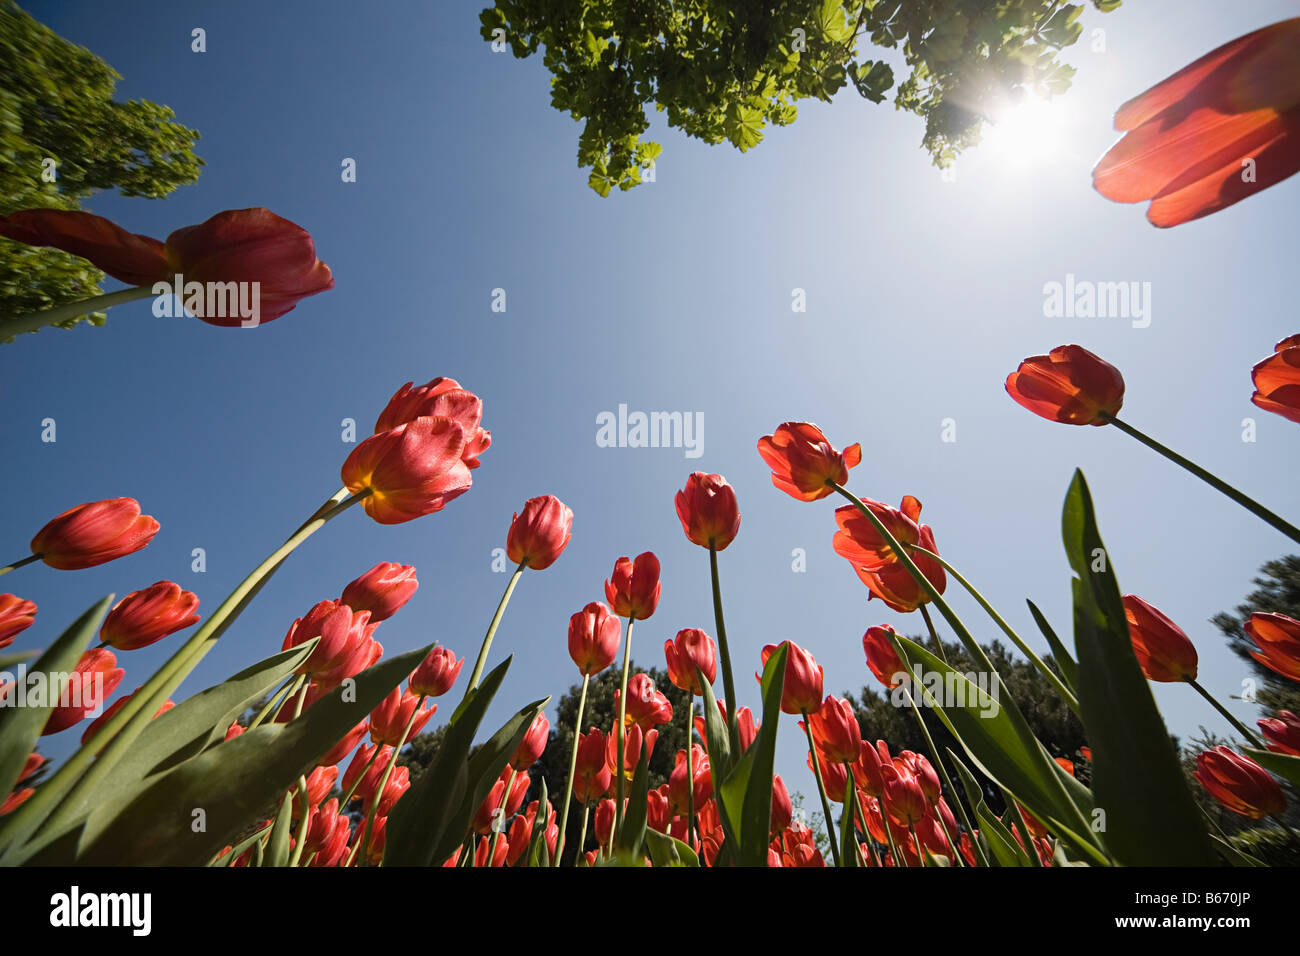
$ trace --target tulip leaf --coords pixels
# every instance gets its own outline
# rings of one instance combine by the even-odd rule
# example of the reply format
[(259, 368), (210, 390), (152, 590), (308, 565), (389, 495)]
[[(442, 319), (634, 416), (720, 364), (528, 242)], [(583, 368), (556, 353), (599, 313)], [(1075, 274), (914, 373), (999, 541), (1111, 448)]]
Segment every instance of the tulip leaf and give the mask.
[(550, 809), (547, 783), (544, 775), (540, 780), (540, 789), (537, 812), (529, 838), (529, 846), (521, 858), (525, 866), (535, 868), (545, 868), (550, 866), (550, 858), (545, 836)]
[(1261, 766), (1270, 771), (1288, 780), (1293, 786), (1300, 787), (1300, 756), (1296, 756), (1248, 747), (1242, 747), (1244, 753)]
[[(840, 859), (842, 867), (855, 868), (859, 867), (858, 850), (855, 828), (853, 822), (854, 813), (851, 803), (842, 804), (841, 816), (841, 840)], [(846, 798), (852, 790), (852, 786), (846, 786)]]
[(625, 808), (621, 828), (616, 837), (616, 848), (638, 857), (642, 858), (642, 847), (647, 826), (648, 782), (648, 750), (644, 739)]
[(251, 835), (233, 846), (229, 852), (222, 854), (207, 865), (220, 868), (229, 867), (248, 849), (255, 843), (259, 843), (265, 840), (268, 834), (268, 827), (263, 827), (258, 829)]
[(1040, 610), (1031, 599), (1026, 601), (1038, 628), (1048, 642), (1053, 660), (1064, 683), (1077, 696), (1076, 684), (1077, 678), (1077, 664)]
[[(727, 726), (723, 718), (711, 686), (707, 681), (701, 679), (702, 691), (702, 713), (705, 729), (705, 742), (707, 746), (711, 770), (716, 781), (725, 778), (731, 766), (732, 758)], [(687, 748), (691, 745), (691, 734), (687, 735)]]
[[(5, 706), (0, 708), (0, 794), (8, 795), (13, 789), (48, 720), (58, 695), (59, 681), (48, 680), (44, 705)], [(27, 676), (35, 674), (55, 675), (71, 673), (95, 634), (102, 618), (112, 603), (114, 595), (110, 594), (85, 611), (36, 661)], [(0, 827), (0, 850), (16, 847), (29, 836), (41, 821), (41, 816), (34, 814), (23, 815), (16, 810)], [(49, 793), (44, 799), (54, 799), (62, 794)], [(8, 692), (15, 695), (19, 689), (15, 684)]]
[(1088, 486), (1081, 471), (1076, 471), (1064, 504), (1062, 526), (1065, 549), (1076, 576), (1073, 580), (1075, 646), (1078, 662), (1077, 687), (1086, 735), (1093, 753), (1091, 786), (1096, 806), (1104, 815), (1095, 819), (1103, 841), (1113, 860), (1124, 865), (1208, 866), (1217, 863), (1201, 815), (1185, 781), (1179, 759), (1135, 655), (1113, 564), (1099, 534)]
[(977, 819), (981, 824), (978, 837), (999, 865), (1017, 867), (1030, 865), (1028, 859), (1019, 848), (1013, 836), (988, 808), (983, 791), (969, 770), (950, 748), (947, 752), (961, 780), (968, 804), (973, 808)]
[(282, 800), (270, 833), (265, 856), (261, 865), (268, 867), (283, 867), (287, 865), (291, 849), (290, 840), (292, 833), (293, 802), (290, 797)]
[[(143, 780), (137, 793), (117, 805), (100, 805), (86, 818), (77, 862), (86, 865), (203, 865), (264, 810), (313, 768), (319, 759), (358, 723), (358, 713), (369, 712), (418, 665), (431, 648), (425, 647), (381, 661), (353, 678), (351, 700), (334, 693), (321, 698), (297, 718), (285, 724), (265, 724), (214, 747), (171, 769)], [(193, 826), (201, 818), (203, 827)]]
[(38, 655), (39, 651), (35, 649), (31, 649), (4, 654), (0, 654), (0, 670), (6, 670), (19, 664), (27, 660), (34, 658)]
[(699, 861), (695, 852), (685, 843), (670, 836), (648, 828), (645, 833), (645, 843), (654, 867), (699, 867)]

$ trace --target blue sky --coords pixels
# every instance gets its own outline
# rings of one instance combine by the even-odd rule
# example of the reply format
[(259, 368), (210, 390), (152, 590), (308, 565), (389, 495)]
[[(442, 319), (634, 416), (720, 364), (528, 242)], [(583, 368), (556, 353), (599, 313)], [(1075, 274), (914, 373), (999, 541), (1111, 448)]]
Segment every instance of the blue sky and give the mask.
[[(773, 489), (754, 442), (784, 420), (815, 420), (839, 447), (860, 440), (865, 451), (849, 487), (890, 504), (916, 494), (941, 550), (1043, 652), (1023, 600), (1030, 596), (1063, 634), (1069, 631), (1069, 572), (1059, 534), (1060, 505), (1074, 468), (1085, 470), (1119, 581), (1181, 623), (1200, 650), (1202, 684), (1225, 701), (1248, 675), (1207, 619), (1242, 599), (1259, 564), (1288, 552), (1288, 540), (1115, 430), (1054, 426), (1015, 406), (1001, 384), (1021, 358), (1076, 341), (1118, 365), (1128, 382), (1125, 417), (1285, 515), (1300, 515), (1295, 425), (1252, 407), (1249, 369), (1294, 327), (1294, 180), (1203, 221), (1162, 232), (1147, 225), (1142, 207), (1111, 204), (1091, 190), (1089, 168), (1115, 138), (1110, 120), (1117, 105), (1224, 41), (1292, 14), (1292, 4), (1141, 1), (1108, 16), (1085, 12), (1085, 40), (1066, 54), (1079, 73), (1044, 125), (1056, 137), (1029, 150), (990, 143), (963, 156), (946, 183), (919, 147), (921, 121), (845, 91), (832, 104), (802, 103), (798, 121), (744, 155), (654, 125), (664, 149), (653, 183), (601, 200), (574, 163), (579, 125), (551, 108), (543, 64), (495, 53), (478, 37), (478, 4), (195, 4), (26, 3), (34, 16), (103, 57), (124, 76), (117, 95), (166, 103), (201, 134), (202, 177), (164, 202), (97, 196), (87, 206), (136, 232), (159, 236), (225, 209), (264, 205), (310, 230), (337, 286), (255, 332), (153, 317), (146, 302), (115, 308), (104, 329), (48, 330), (0, 350), (1, 427), (10, 491), (0, 503), (9, 561), (48, 518), (79, 502), (130, 494), (163, 526), (144, 552), (80, 573), (29, 566), (2, 583), (42, 609), (15, 649), (46, 643), (95, 599), (169, 578), (198, 593), (207, 612), (339, 484), (344, 417), (365, 432), (397, 386), (447, 374), (482, 396), (494, 440), (469, 492), (438, 515), (387, 528), (352, 510), (301, 547), (185, 685), (186, 696), (277, 650), (291, 621), (380, 560), (417, 565), (421, 591), (376, 634), (390, 653), (438, 640), (472, 660), (507, 577), (491, 570), (512, 514), (529, 497), (553, 492), (576, 511), (572, 545), (550, 570), (526, 573), (497, 638), (492, 660), (516, 659), (488, 722), (576, 682), (564, 639), (568, 615), (595, 599), (617, 556), (653, 549), (663, 561), (663, 598), (656, 616), (636, 628), (634, 661), (661, 666), (663, 641), (688, 625), (714, 632), (705, 552), (684, 540), (672, 499), (693, 469), (723, 473), (736, 488), (743, 516), (739, 538), (721, 557), (724, 600), (742, 702), (755, 706), (759, 648), (790, 637), (824, 664), (828, 694), (870, 684), (860, 638), (875, 623), (916, 634), (922, 622), (871, 602), (848, 564), (831, 550), (834, 502), (801, 504)], [(1044, 317), (1043, 285), (1070, 275), (1087, 280), (1151, 282), (1151, 322)], [(619, 407), (703, 413), (703, 456), (672, 449), (597, 447), (596, 416)], [(1228, 728), (1189, 688), (1156, 686), (1156, 697), (1174, 734)], [(814, 793), (798, 728), (787, 717), (777, 761), (791, 788)], [(120, 656), (131, 690), (176, 647), (175, 639)], [(982, 641), (999, 636), (973, 603), (950, 586), (951, 601)], [(357, 159), (358, 182), (339, 181), (344, 157)], [(190, 52), (192, 28), (207, 30), (207, 53)], [(56, 757), (74, 742), (71, 731), (45, 743)], [(57, 420), (57, 443), (40, 442), (42, 419)], [(194, 547), (206, 549), (207, 573), (189, 571)], [(1105, 53), (1089, 50), (1091, 28), (1105, 29)], [(806, 549), (807, 573), (792, 572), (792, 549)], [(806, 290), (807, 312), (791, 312), (792, 289)], [(494, 288), (506, 289), (507, 312), (490, 311)], [(1253, 723), (1254, 706), (1228, 700), (1233, 713)], [(1257, 420), (1257, 442), (1241, 441), (1245, 417)], [(940, 440), (945, 418), (956, 419), (956, 442)]]

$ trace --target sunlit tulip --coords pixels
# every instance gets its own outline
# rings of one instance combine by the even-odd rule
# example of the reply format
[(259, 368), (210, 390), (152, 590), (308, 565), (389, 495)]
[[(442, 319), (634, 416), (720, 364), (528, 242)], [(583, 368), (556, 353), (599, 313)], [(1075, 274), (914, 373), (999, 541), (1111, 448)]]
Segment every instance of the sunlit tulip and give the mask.
[(876, 748), (864, 740), (860, 749), (858, 758), (852, 764), (852, 772), (857, 786), (872, 796), (878, 797), (882, 795), (884, 785), (881, 773), (882, 762), (879, 753)]
[(1218, 746), (1197, 755), (1194, 776), (1214, 799), (1227, 809), (1251, 819), (1257, 819), (1282, 814), (1286, 808), (1286, 799), (1276, 780), (1262, 767), (1245, 756), (1236, 753), (1225, 746)]
[(929, 805), (934, 805), (940, 798), (941, 788), (940, 779), (936, 770), (928, 759), (924, 755), (908, 750), (903, 750), (898, 756), (897, 760), (904, 762), (915, 776)]
[[(673, 716), (673, 708), (666, 695), (658, 691), (649, 675), (643, 672), (632, 675), (628, 683), (628, 696), (625, 718), (627, 725), (638, 725), (645, 731), (670, 722)], [(614, 712), (619, 713), (621, 694), (616, 690), (614, 696)]]
[(54, 734), (75, 725), (88, 716), (97, 715), (107, 699), (122, 681), (125, 671), (117, 667), (115, 655), (105, 648), (94, 648), (84, 652), (66, 682), (59, 682), (58, 688), (51, 686), (49, 690), (54, 706), (42, 731), (42, 735)]
[(864, 814), (866, 831), (877, 844), (888, 844), (888, 835), (880, 801), (877, 797), (870, 794), (863, 790), (858, 790), (856, 796)]
[(580, 803), (590, 804), (600, 799), (608, 792), (613, 781), (613, 776), (606, 760), (606, 737), (597, 727), (592, 727), (588, 734), (579, 734), (576, 764), (573, 786), (573, 795)]
[(732, 542), (738, 533), (740, 518), (736, 496), (733, 488), (722, 475), (695, 472), (688, 477), (685, 488), (677, 492), (675, 498), (676, 511), (688, 540), (702, 547), (722, 551)]
[[(810, 653), (792, 641), (784, 641), (784, 645), (788, 646), (785, 668), (781, 708), (784, 713), (798, 715), (815, 711), (822, 702), (823, 670)], [(762, 650), (762, 662), (765, 668), (768, 660), (780, 645), (766, 645)]]
[(59, 515), (46, 524), (30, 542), (31, 552), (51, 567), (62, 570), (76, 570), (96, 566), (140, 550), (148, 544), (158, 532), (160, 525), (153, 517), (141, 514), (140, 505), (133, 498), (118, 498), (79, 505)]
[(1300, 756), (1300, 717), (1288, 710), (1277, 711), (1276, 717), (1260, 719), (1257, 723), (1266, 740), (1267, 749), (1279, 753)]
[(868, 667), (876, 678), (889, 689), (899, 686), (899, 675), (907, 675), (907, 669), (899, 657), (892, 639), (897, 634), (889, 624), (870, 627), (863, 636), (863, 646)]
[[(848, 560), (869, 591), (869, 596), (883, 600), (887, 606), (902, 613), (912, 612), (931, 599), (867, 518), (853, 505), (836, 509), (835, 518), (839, 528), (832, 540), (834, 551)], [(915, 545), (937, 554), (932, 528), (919, 523), (921, 504), (914, 496), (905, 496), (897, 509), (870, 499), (862, 499), (863, 503), (902, 545)], [(946, 587), (946, 576), (943, 567), (927, 556), (913, 552), (908, 555), (937, 592), (942, 593)]]
[(510, 760), (509, 766), (522, 774), (526, 774), (530, 767), (539, 759), (549, 740), (550, 724), (544, 713), (538, 713), (530, 725), (523, 738)]
[(793, 810), (791, 797), (783, 780), (779, 774), (775, 774), (773, 778), (772, 791), (772, 800), (769, 835), (775, 836), (788, 827), (791, 821)]
[(345, 604), (333, 600), (318, 602), (304, 617), (294, 620), (282, 644), (282, 650), (290, 650), (319, 636), (320, 640), (304, 662), (296, 669), (299, 674), (314, 674), (335, 667), (346, 654), (367, 637), (373, 629), (367, 611), (355, 612)]
[(313, 673), (310, 687), (320, 694), (337, 688), (348, 678), (353, 677), (372, 666), (381, 659), (383, 652), (382, 644), (371, 637), (378, 625), (370, 622), (365, 628), (359, 639), (354, 640), (333, 665), (326, 669)]
[(648, 791), (647, 798), (647, 827), (661, 833), (667, 833), (672, 817), (670, 805), (668, 784), (664, 784), (657, 788)]
[[(737, 709), (737, 723), (739, 731), (741, 754), (745, 752), (756, 738), (759, 727), (754, 718), (751, 708), (742, 706)], [(699, 736), (704, 741), (707, 751), (707, 736), (705, 722), (703, 715), (696, 715), (694, 719), (694, 727)], [(727, 706), (725, 700), (716, 700), (724, 727), (729, 727)]]
[(903, 761), (897, 760), (881, 767), (884, 787), (883, 801), (887, 815), (896, 824), (902, 827), (908, 827), (920, 821), (927, 814), (927, 802), (920, 782), (917, 777)]
[(311, 866), (328, 866), (337, 861), (350, 835), (350, 818), (339, 812), (338, 799), (332, 799), (322, 806), (313, 808), (309, 820), (308, 828), (304, 843), (304, 854), (315, 853)]
[(627, 557), (621, 557), (616, 561), (611, 577), (604, 582), (606, 599), (616, 615), (643, 621), (652, 616), (658, 604), (661, 592), (660, 573), (660, 564), (653, 552), (643, 552), (634, 561)]
[(1300, 681), (1300, 621), (1279, 613), (1253, 613), (1244, 626), (1245, 632), (1252, 638), (1259, 650), (1251, 653), (1251, 657), (1268, 668), (1294, 681)]
[[(135, 691), (120, 698), (107, 708), (93, 721), (88, 725), (81, 738), (80, 742), (84, 745), (105, 725), (118, 713), (133, 696)], [(172, 709), (176, 704), (168, 698), (153, 715), (154, 719)]]
[(783, 834), (785, 849), (782, 860), (784, 867), (824, 867), (825, 863), (817, 847), (814, 832), (807, 826), (792, 824)]
[(198, 622), (200, 617), (195, 611), (199, 604), (198, 596), (169, 581), (159, 581), (148, 588), (130, 593), (116, 604), (105, 619), (98, 633), (102, 642), (120, 651), (133, 650), (150, 645), (175, 632), (189, 627)]
[[(317, 766), (306, 778), (307, 804), (313, 807), (319, 806), (328, 794), (332, 791), (339, 775), (337, 766)], [(300, 806), (301, 802), (296, 790), (290, 791), (292, 797)]]
[(530, 783), (530, 779), (527, 773), (517, 773), (511, 782), (511, 770), (508, 766), (493, 784), (488, 794), (478, 808), (472, 821), (472, 827), (477, 833), (503, 832), (506, 828), (509, 820), (519, 809), (522, 804)]
[(621, 637), (621, 625), (619, 619), (609, 607), (602, 602), (593, 602), (571, 616), (568, 628), (568, 647), (570, 656), (579, 669), (580, 673), (586, 676), (594, 675), (608, 667), (616, 658)]
[(834, 802), (841, 803), (845, 801), (848, 788), (848, 772), (843, 763), (832, 761), (818, 749), (817, 758), (817, 769), (813, 765), (813, 754), (809, 751), (806, 761), (809, 771), (815, 775), (816, 771), (820, 770), (823, 785), (828, 799)]
[(857, 717), (850, 702), (845, 699), (828, 695), (817, 710), (809, 712), (808, 725), (820, 753), (828, 760), (837, 764), (852, 763), (859, 758), (862, 742)]
[(861, 462), (861, 445), (854, 443), (841, 452), (836, 450), (817, 426), (806, 422), (787, 422), (778, 426), (773, 434), (759, 439), (758, 452), (771, 470), (771, 478), (774, 486), (801, 501), (815, 501), (834, 492), (828, 483), (846, 484), (849, 470)]
[[(632, 780), (640, 759), (643, 741), (647, 752), (647, 761), (652, 754), (658, 737), (658, 731), (653, 729), (644, 733), (638, 725), (632, 724), (627, 729), (624, 741), (624, 776), (626, 780)], [(617, 772), (617, 738), (611, 733), (606, 740), (606, 760), (612, 774)]]
[(688, 764), (686, 750), (679, 750), (676, 755), (673, 769), (670, 774), (668, 784), (670, 806), (676, 814), (685, 815), (688, 811), (688, 796), (693, 793), (694, 804), (698, 811), (713, 794), (713, 784), (709, 759), (705, 750), (697, 744), (692, 744), (690, 766), (692, 783), (688, 784)]
[(392, 760), (393, 747), (387, 745), (369, 744), (362, 744), (355, 752), (348, 766), (344, 772), (340, 787), (344, 793), (354, 789), (354, 798), (361, 800), (364, 806), (368, 807), (388, 764)]
[(542, 570), (549, 567), (563, 552), (571, 540), (571, 531), (574, 514), (570, 508), (552, 494), (528, 499), (521, 511), (514, 515), (508, 532), (506, 554), (510, 561), (516, 564), (524, 563), (533, 570)]
[(339, 601), (357, 611), (368, 611), (372, 622), (378, 623), (388, 619), (410, 600), (419, 587), (415, 567), (388, 562), (381, 562), (346, 586)]
[(664, 650), (669, 678), (678, 687), (695, 695), (704, 693), (700, 678), (701, 672), (705, 682), (711, 685), (716, 678), (717, 666), (716, 647), (712, 639), (702, 630), (695, 628), (687, 628), (679, 631), (674, 639), (665, 641)]
[(372, 742), (398, 746), (405, 739), (410, 740), (419, 734), (424, 726), (437, 710), (437, 705), (431, 701), (425, 701), (421, 707), (422, 697), (396, 687), (370, 712), (370, 734)]
[(1121, 409), (1124, 396), (1124, 381), (1118, 370), (1093, 353), (1077, 345), (1066, 345), (1055, 348), (1047, 355), (1033, 356), (1024, 360), (1016, 371), (1009, 375), (1005, 384), (1006, 390), (1015, 401), (1033, 413), (1049, 420), (1076, 425), (1106, 425), (1107, 421), (1102, 412), (1114, 416)]
[(465, 444), (463, 431), (460, 425), (447, 418), (423, 417), (367, 438), (351, 452), (341, 469), (342, 482), (353, 495), (368, 492), (362, 504), (368, 515), (380, 524), (398, 524), (439, 511), (450, 501), (469, 490), (472, 484), (471, 471), (461, 459)]
[(1300, 423), (1300, 333), (1284, 339), (1277, 344), (1274, 353), (1254, 366), (1251, 376), (1256, 389), (1251, 401), (1260, 408), (1282, 416), (1294, 422)]
[(413, 694), (434, 697), (443, 696), (453, 686), (464, 664), (464, 658), (457, 659), (455, 653), (445, 646), (434, 647), (410, 676), (407, 687)]
[(609, 847), (611, 840), (615, 818), (615, 801), (607, 798), (601, 800), (597, 806), (593, 815), (594, 831), (597, 841), (601, 847)]
[(1187, 635), (1174, 622), (1153, 606), (1132, 594), (1122, 597), (1134, 653), (1143, 672), (1149, 680), (1159, 682), (1175, 682), (1197, 678), (1198, 654)]
[(1093, 171), (1093, 186), (1108, 199), (1123, 203), (1152, 200), (1146, 216), (1154, 226), (1171, 227), (1217, 212), (1283, 180), (1300, 170), (1300, 99), (1300, 17), (1272, 24), (1222, 45), (1121, 106), (1115, 116), (1115, 128), (1126, 133), (1100, 160)]
[(454, 379), (439, 377), (422, 386), (415, 387), (409, 382), (395, 393), (377, 420), (374, 432), (378, 434), (393, 429), (422, 417), (446, 418), (456, 422), (462, 428), (465, 444), (461, 454), (462, 460), (470, 470), (479, 466), (478, 456), (491, 445), (491, 434), (481, 426), (483, 406), (481, 399), (473, 393), (461, 387)]
[[(518, 815), (512, 820), (505, 839), (509, 847), (506, 858), (506, 866), (514, 866), (529, 849), (539, 807), (538, 801), (534, 800), (526, 808), (522, 814)], [(556, 813), (548, 802), (546, 806), (547, 822), (543, 835), (549, 854), (553, 857), (558, 839), (558, 825), (555, 821)]]
[(34, 621), (38, 606), (33, 602), (7, 593), (0, 595), (0, 650), (12, 643), (15, 636), (30, 626)]

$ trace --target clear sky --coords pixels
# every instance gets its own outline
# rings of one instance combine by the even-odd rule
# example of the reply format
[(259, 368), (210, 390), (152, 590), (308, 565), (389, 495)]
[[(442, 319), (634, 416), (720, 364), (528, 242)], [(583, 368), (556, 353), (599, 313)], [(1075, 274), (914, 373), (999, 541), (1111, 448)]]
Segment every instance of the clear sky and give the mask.
[[(873, 601), (832, 545), (834, 502), (801, 504), (774, 489), (754, 444), (783, 420), (815, 420), (838, 446), (864, 445), (850, 488), (891, 504), (915, 494), (943, 552), (1044, 653), (1023, 600), (1032, 597), (1062, 634), (1070, 633), (1069, 574), (1058, 523), (1071, 471), (1085, 470), (1121, 586), (1165, 610), (1197, 643), (1203, 685), (1225, 701), (1248, 675), (1208, 619), (1243, 598), (1260, 563), (1288, 552), (1287, 539), (1115, 430), (1052, 425), (1014, 405), (1002, 383), (1021, 358), (1073, 341), (1103, 355), (1126, 375), (1125, 417), (1293, 520), (1300, 512), (1295, 425), (1251, 406), (1250, 367), (1294, 331), (1295, 179), (1203, 221), (1161, 232), (1146, 224), (1143, 207), (1112, 204), (1091, 190), (1089, 168), (1115, 138), (1110, 119), (1119, 104), (1222, 42), (1295, 13), (1290, 2), (1133, 1), (1111, 16), (1085, 11), (1085, 38), (1064, 57), (1079, 68), (1074, 87), (1032, 128), (1045, 142), (1006, 137), (964, 155), (947, 183), (920, 149), (922, 121), (844, 90), (832, 104), (802, 103), (798, 121), (744, 155), (654, 125), (664, 148), (654, 182), (601, 200), (574, 162), (579, 125), (551, 108), (543, 63), (494, 53), (478, 34), (478, 3), (25, 2), (32, 15), (103, 57), (124, 76), (117, 95), (166, 103), (201, 134), (202, 178), (163, 202), (96, 196), (87, 208), (156, 237), (225, 209), (264, 205), (310, 230), (337, 286), (254, 332), (210, 327), (196, 320), (154, 318), (146, 301), (113, 309), (106, 327), (43, 331), (0, 349), (0, 419), (9, 491), (0, 502), (7, 562), (48, 518), (80, 502), (129, 494), (163, 525), (147, 550), (79, 573), (29, 566), (1, 582), (41, 609), (14, 649), (45, 644), (94, 600), (170, 578), (199, 594), (205, 613), (339, 485), (341, 420), (354, 417), (363, 435), (398, 386), (450, 375), (481, 396), (494, 440), (469, 492), (436, 516), (385, 528), (352, 510), (296, 553), (181, 690), (187, 696), (278, 650), (290, 622), (380, 560), (416, 564), (422, 588), (376, 635), (390, 653), (438, 640), (472, 660), (507, 577), (491, 570), (513, 514), (528, 497), (553, 492), (576, 511), (572, 545), (550, 570), (526, 573), (495, 642), (493, 662), (512, 652), (516, 661), (487, 721), (494, 727), (528, 700), (565, 691), (577, 678), (565, 642), (568, 615), (596, 598), (617, 556), (653, 549), (663, 561), (663, 598), (655, 617), (636, 628), (634, 661), (662, 666), (662, 641), (688, 625), (714, 632), (706, 552), (685, 541), (672, 502), (691, 470), (722, 472), (736, 488), (743, 516), (739, 538), (721, 557), (723, 593), (742, 702), (756, 707), (759, 648), (790, 637), (824, 664), (828, 694), (872, 684), (860, 638), (875, 623), (916, 634), (922, 623)], [(1150, 282), (1151, 323), (1044, 316), (1044, 284), (1077, 280)], [(703, 450), (597, 447), (596, 417), (619, 408), (703, 414)], [(1188, 687), (1157, 685), (1156, 697), (1173, 733), (1229, 729)], [(784, 718), (777, 764), (793, 790), (816, 791), (793, 718)], [(183, 636), (120, 657), (132, 690)], [(951, 585), (947, 594), (981, 641), (999, 636), (973, 602)], [(71, 731), (42, 744), (56, 757), (74, 743)], [(207, 53), (190, 52), (192, 28), (206, 29)], [(57, 420), (57, 443), (41, 443), (42, 419)], [(191, 549), (206, 549), (207, 572), (191, 573)], [(357, 183), (340, 182), (344, 157), (357, 160)], [(1233, 713), (1253, 723), (1254, 706), (1228, 700)], [(1242, 442), (1243, 418), (1257, 420), (1257, 441)], [(794, 288), (806, 290), (807, 312), (791, 312)], [(506, 289), (507, 312), (490, 310), (495, 288)], [(794, 548), (806, 549), (807, 572), (792, 571)], [(1094, 27), (1105, 29), (1104, 53), (1090, 50)], [(956, 442), (943, 442), (943, 420), (955, 419)]]

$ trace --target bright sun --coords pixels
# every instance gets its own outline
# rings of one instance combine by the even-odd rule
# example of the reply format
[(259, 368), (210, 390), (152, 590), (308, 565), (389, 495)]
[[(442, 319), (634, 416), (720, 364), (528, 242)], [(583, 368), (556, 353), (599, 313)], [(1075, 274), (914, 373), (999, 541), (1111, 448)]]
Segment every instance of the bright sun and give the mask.
[(1050, 159), (1060, 150), (1063, 142), (1066, 117), (1061, 99), (1050, 100), (1030, 94), (1020, 102), (1004, 111), (995, 124), (991, 123), (984, 128), (983, 143), (1001, 162), (1018, 166), (1037, 164)]

